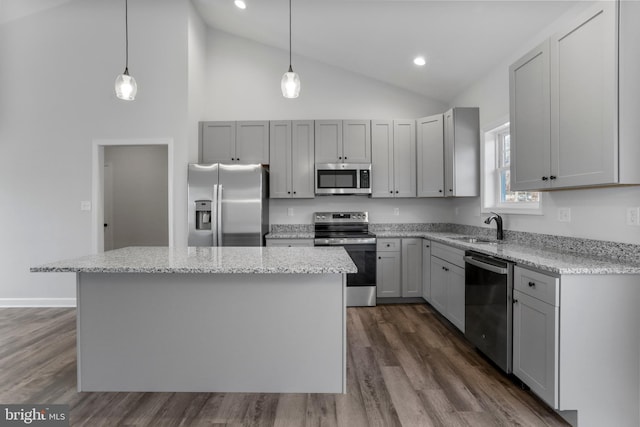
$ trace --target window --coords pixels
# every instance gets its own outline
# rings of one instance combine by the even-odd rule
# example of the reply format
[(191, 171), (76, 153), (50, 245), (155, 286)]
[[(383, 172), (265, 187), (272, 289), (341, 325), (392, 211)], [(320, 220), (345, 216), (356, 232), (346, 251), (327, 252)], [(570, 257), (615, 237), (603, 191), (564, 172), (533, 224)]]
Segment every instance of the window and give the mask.
[(492, 128), (484, 134), (483, 167), (483, 211), (493, 210), (504, 213), (514, 213), (541, 214), (540, 205), (541, 196), (539, 192), (511, 191), (510, 182), (511, 149), (509, 124), (508, 122)]

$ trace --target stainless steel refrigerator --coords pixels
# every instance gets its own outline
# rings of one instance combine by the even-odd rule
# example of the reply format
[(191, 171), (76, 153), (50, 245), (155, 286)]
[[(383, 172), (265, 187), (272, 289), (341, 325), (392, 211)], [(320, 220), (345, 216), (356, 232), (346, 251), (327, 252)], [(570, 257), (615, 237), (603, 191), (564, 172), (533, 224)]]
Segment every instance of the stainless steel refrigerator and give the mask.
[(264, 237), (268, 233), (269, 222), (268, 189), (268, 171), (261, 165), (230, 165), (215, 163), (217, 164), (189, 164), (188, 171), (188, 225), (189, 229), (188, 246), (264, 246)]

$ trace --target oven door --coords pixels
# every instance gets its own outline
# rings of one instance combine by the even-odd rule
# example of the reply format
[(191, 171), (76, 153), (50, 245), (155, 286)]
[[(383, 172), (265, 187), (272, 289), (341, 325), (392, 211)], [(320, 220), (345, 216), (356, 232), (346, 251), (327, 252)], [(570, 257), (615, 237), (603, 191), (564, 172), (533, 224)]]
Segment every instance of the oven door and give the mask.
[[(345, 249), (358, 269), (358, 273), (353, 273), (347, 274), (347, 306), (376, 306), (376, 243), (368, 244), (345, 244), (339, 245)], [(315, 246), (329, 246), (317, 243), (316, 242)]]

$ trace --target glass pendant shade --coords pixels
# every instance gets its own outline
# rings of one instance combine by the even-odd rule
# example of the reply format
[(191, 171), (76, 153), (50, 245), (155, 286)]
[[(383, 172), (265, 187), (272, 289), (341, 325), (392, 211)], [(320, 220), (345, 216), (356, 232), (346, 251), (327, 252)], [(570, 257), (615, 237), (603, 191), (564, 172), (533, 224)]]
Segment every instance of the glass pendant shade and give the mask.
[(281, 87), (282, 93), (285, 98), (297, 98), (299, 95), (301, 86), (300, 79), (297, 73), (293, 72), (292, 68), (290, 67), (288, 72), (284, 73), (281, 82)]
[(115, 86), (116, 96), (120, 99), (129, 101), (134, 100), (137, 93), (137, 85), (135, 79), (129, 75), (126, 69), (125, 72), (117, 77), (115, 82)]

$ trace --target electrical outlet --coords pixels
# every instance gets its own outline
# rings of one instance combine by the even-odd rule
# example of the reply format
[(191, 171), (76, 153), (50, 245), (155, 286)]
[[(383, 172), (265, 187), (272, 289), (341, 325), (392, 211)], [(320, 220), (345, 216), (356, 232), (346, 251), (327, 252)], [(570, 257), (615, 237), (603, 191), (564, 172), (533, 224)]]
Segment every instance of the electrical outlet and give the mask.
[(80, 210), (83, 211), (90, 211), (91, 209), (91, 201), (81, 201), (80, 206)]
[(289, 217), (293, 217), (294, 215), (294, 208), (288, 208), (287, 210), (287, 214)]
[(401, 213), (400, 212), (399, 208), (394, 208), (393, 215), (397, 216)]
[(558, 208), (557, 215), (558, 221), (561, 222), (571, 222), (571, 209), (569, 208)]
[(640, 226), (640, 207), (628, 207), (627, 210), (626, 220), (626, 224), (630, 226)]

